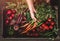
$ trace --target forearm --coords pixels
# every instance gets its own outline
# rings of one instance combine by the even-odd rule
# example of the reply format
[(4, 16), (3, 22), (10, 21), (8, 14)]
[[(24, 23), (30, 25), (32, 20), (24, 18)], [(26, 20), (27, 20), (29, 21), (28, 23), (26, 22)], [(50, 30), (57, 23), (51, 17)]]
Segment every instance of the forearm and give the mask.
[(30, 11), (32, 10), (32, 7), (34, 7), (33, 4), (33, 0), (26, 0), (28, 6)]

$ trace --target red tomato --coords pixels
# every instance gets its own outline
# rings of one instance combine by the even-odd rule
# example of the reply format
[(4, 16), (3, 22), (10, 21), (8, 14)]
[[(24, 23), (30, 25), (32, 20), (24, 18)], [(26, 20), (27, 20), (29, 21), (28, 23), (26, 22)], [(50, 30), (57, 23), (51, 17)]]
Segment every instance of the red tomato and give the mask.
[(51, 25), (48, 27), (51, 29), (53, 29), (53, 26)]
[(52, 20), (52, 18), (48, 18), (48, 21), (51, 22)]
[(8, 9), (7, 14), (11, 14), (12, 12), (13, 11), (9, 10)]
[(49, 24), (48, 20), (46, 23), (47, 24)]
[(46, 30), (49, 30), (49, 27), (47, 25), (43, 28)]
[(40, 26), (45, 27), (46, 24), (44, 23)]
[(54, 25), (56, 23), (52, 21), (51, 24), (52, 25)]

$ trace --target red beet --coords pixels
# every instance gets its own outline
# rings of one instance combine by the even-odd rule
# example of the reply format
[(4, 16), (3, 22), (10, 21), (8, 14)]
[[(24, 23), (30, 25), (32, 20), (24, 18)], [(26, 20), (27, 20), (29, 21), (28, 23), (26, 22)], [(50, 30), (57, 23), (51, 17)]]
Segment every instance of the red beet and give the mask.
[(24, 15), (23, 20), (26, 20), (26, 17)]
[(14, 26), (14, 30), (16, 31), (20, 28), (18, 26)]

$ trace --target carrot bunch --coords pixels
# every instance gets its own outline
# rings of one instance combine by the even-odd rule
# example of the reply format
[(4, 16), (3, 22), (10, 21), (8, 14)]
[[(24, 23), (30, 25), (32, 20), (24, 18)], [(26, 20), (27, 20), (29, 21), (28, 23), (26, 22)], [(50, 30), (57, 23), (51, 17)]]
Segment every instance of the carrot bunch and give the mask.
[(29, 22), (31, 23), (27, 23), (22, 27), (27, 27), (25, 29), (21, 34), (27, 33), (28, 32), (36, 28), (38, 24), (36, 23), (38, 22)]

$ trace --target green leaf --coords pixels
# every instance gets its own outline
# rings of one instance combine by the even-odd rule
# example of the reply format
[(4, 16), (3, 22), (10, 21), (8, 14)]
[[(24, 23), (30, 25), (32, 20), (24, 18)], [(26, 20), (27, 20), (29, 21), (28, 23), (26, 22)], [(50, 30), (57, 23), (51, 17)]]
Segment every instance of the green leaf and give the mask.
[(27, 21), (31, 21), (30, 13), (28, 11), (26, 14)]
[(37, 27), (41, 25), (43, 22), (38, 22), (38, 23)]

